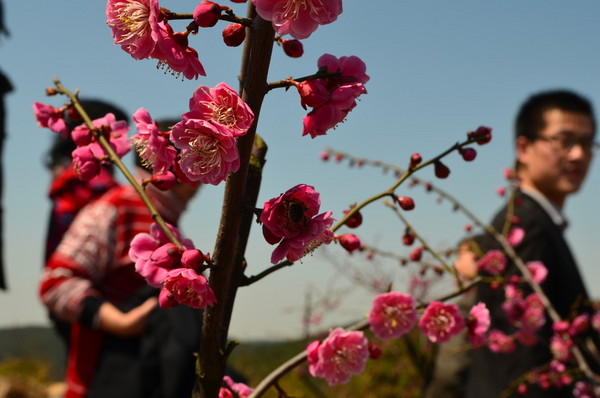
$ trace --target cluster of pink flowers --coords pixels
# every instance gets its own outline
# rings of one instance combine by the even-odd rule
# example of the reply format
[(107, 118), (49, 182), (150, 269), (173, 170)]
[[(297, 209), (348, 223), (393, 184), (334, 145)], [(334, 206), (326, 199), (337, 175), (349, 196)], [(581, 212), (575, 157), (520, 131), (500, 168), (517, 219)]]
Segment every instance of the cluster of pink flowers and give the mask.
[(106, 8), (107, 22), (111, 29), (115, 44), (120, 45), (122, 49), (128, 53), (135, 59), (153, 58), (159, 60), (159, 67), (165, 67), (177, 76), (182, 75), (188, 79), (195, 79), (199, 75), (206, 76), (205, 71), (198, 58), (198, 52), (188, 45), (188, 36), (191, 31), (179, 32), (174, 32), (172, 28), (164, 18), (157, 0), (108, 0)]
[(304, 39), (309, 37), (319, 26), (334, 22), (339, 14), (343, 12), (341, 0), (307, 0), (303, 1), (291, 0), (252, 0), (260, 17), (268, 21), (271, 21), (276, 32), (280, 35), (288, 34), (297, 39)]
[(331, 211), (319, 214), (320, 204), (319, 193), (311, 186), (300, 184), (277, 197), (265, 202), (259, 219), (263, 226), (263, 235), (269, 244), (279, 244), (272, 254), (271, 262), (275, 264), (285, 258), (290, 261), (298, 260), (322, 244), (329, 244), (333, 238), (333, 232), (329, 229), (334, 220), (331, 216)]
[(366, 73), (366, 66), (362, 60), (355, 56), (345, 56), (338, 58), (330, 54), (323, 54), (318, 61), (319, 72), (330, 73), (339, 73), (341, 75), (308, 80), (301, 82), (291, 82), (296, 86), (301, 97), (301, 103), (304, 108), (309, 107), (313, 108), (303, 120), (303, 135), (309, 135), (313, 138), (320, 135), (325, 135), (327, 131), (343, 121), (347, 115), (356, 105), (356, 99), (367, 92), (364, 85), (370, 78)]
[(327, 338), (322, 341), (313, 341), (306, 349), (309, 366), (309, 371), (313, 377), (324, 378), (329, 385), (335, 385), (345, 383), (349, 380), (351, 376), (359, 374), (364, 371), (366, 362), (370, 355), (368, 341), (362, 332), (356, 331), (346, 331), (340, 327), (331, 332)]
[(227, 385), (220, 388), (218, 398), (246, 398), (252, 394), (253, 389), (249, 387), (243, 383), (237, 383), (232, 380), (229, 376), (224, 376), (223, 382)]
[(220, 83), (213, 88), (202, 86), (197, 88), (189, 102), (189, 111), (182, 115), (182, 120), (174, 125), (170, 132), (159, 132), (157, 124), (150, 116), (147, 110), (140, 108), (134, 115), (133, 119), (139, 133), (131, 138), (143, 162), (152, 167), (154, 173), (159, 175), (174, 172), (182, 181), (217, 185), (226, 179), (229, 173), (238, 171), (240, 164), (236, 138), (245, 134), (254, 121), (254, 115), (248, 106), (231, 87), (224, 83)]
[(206, 278), (201, 274), (204, 264), (208, 257), (194, 247), (192, 242), (186, 238), (182, 240), (179, 231), (175, 228), (169, 225), (169, 227), (178, 240), (182, 243), (183, 249), (178, 248), (175, 244), (171, 243), (164, 231), (153, 223), (150, 233), (142, 233), (135, 236), (131, 243), (129, 255), (134, 262), (136, 271), (147, 280), (148, 284), (161, 289), (159, 296), (159, 305), (165, 308), (172, 307), (180, 303), (184, 304), (193, 308), (205, 308), (212, 305), (216, 302), (216, 298)]
[[(81, 124), (73, 129), (70, 134), (77, 147), (72, 153), (74, 167), (81, 180), (90, 180), (101, 172), (100, 164), (108, 162), (107, 153), (98, 141), (97, 135), (101, 135), (107, 139), (109, 144), (117, 156), (121, 157), (130, 151), (130, 144), (127, 136), (129, 127), (126, 121), (117, 121), (114, 114), (108, 113), (104, 117), (93, 120), (94, 133), (86, 124)], [(36, 102), (33, 106), (35, 118), (41, 127), (46, 127), (66, 138), (69, 133), (65, 120), (65, 112), (68, 107), (58, 108)]]

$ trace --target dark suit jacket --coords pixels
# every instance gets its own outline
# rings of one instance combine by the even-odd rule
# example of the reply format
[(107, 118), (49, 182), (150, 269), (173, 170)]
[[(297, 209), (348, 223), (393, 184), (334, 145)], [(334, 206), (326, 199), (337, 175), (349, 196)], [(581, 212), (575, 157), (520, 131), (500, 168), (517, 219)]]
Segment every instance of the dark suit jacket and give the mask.
[[(525, 236), (521, 243), (515, 248), (517, 253), (525, 263), (532, 261), (542, 261), (548, 270), (548, 274), (541, 287), (561, 317), (566, 320), (576, 307), (587, 304), (588, 295), (577, 266), (562, 233), (562, 228), (554, 223), (545, 210), (533, 198), (519, 191), (517, 197), (521, 204), (515, 206), (514, 214), (519, 218), (519, 226), (525, 230)], [(508, 354), (492, 352), (485, 347), (474, 350), (467, 385), (467, 398), (500, 397), (502, 392), (527, 372), (546, 364), (553, 358), (549, 349), (549, 342), (552, 335), (552, 321), (546, 315), (546, 323), (538, 332), (539, 342), (532, 346), (524, 346), (518, 343), (516, 352)], [(489, 284), (482, 283), (477, 288), (477, 302), (482, 301), (486, 303), (492, 319), (492, 327), (508, 333), (514, 332), (514, 328), (510, 326), (501, 305), (504, 300), (504, 289), (490, 289)], [(569, 388), (550, 390), (543, 390), (534, 385), (528, 385), (528, 392), (522, 396), (514, 392), (509, 396), (551, 398), (572, 396)], [(500, 249), (499, 245), (491, 236), (486, 235), (476, 239), (483, 250)], [(493, 225), (498, 231), (502, 231), (507, 209), (503, 208), (493, 220)], [(507, 275), (518, 273), (514, 264), (508, 263)], [(526, 295), (531, 291), (524, 289)]]

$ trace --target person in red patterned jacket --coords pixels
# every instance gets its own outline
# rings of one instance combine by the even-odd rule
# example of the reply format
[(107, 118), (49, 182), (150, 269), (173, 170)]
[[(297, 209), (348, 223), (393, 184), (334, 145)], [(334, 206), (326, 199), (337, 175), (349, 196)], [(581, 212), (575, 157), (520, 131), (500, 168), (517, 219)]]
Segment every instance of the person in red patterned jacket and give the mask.
[[(132, 187), (117, 185), (80, 211), (46, 264), (40, 283), (40, 297), (51, 313), (61, 320), (71, 325), (71, 331), (66, 380), (66, 398), (81, 397), (177, 397), (191, 395), (194, 379), (194, 354), (199, 344), (201, 312), (182, 306), (171, 309), (158, 309), (157, 304), (157, 290), (147, 286), (144, 278), (137, 274), (128, 253), (130, 242), (137, 233), (148, 233), (153, 220), (148, 210)], [(148, 184), (146, 191), (162, 217), (170, 224), (177, 225), (180, 216), (199, 187), (181, 183), (168, 191), (161, 191)], [(138, 172), (140, 179), (148, 177), (148, 173), (140, 168)]]

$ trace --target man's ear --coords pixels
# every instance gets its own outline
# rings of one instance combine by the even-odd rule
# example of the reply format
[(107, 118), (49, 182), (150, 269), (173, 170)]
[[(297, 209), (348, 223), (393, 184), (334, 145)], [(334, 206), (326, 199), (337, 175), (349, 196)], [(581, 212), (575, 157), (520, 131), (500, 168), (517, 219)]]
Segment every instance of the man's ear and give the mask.
[(532, 141), (526, 137), (522, 136), (516, 138), (515, 144), (515, 148), (516, 160), (518, 165), (526, 165), (528, 162), (530, 148)]

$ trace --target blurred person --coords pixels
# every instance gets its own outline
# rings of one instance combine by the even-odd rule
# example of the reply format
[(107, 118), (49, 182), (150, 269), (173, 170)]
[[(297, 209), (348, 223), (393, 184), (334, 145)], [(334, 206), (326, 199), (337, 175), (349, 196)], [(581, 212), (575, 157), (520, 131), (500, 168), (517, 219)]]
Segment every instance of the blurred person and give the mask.
[[(66, 398), (79, 397), (128, 397), (157, 397), (164, 398), (190, 396), (195, 382), (195, 353), (198, 349), (203, 312), (180, 305), (167, 309), (157, 308), (158, 289), (147, 286), (145, 279), (137, 273), (128, 254), (130, 242), (136, 234), (149, 232), (153, 220), (148, 210), (130, 184), (115, 186), (80, 211), (47, 262), (40, 284), (40, 297), (49, 310), (59, 318), (71, 325), (71, 331), (66, 380)], [(146, 192), (162, 217), (170, 224), (176, 225), (187, 204), (195, 195), (199, 186), (180, 183), (168, 191), (162, 191), (148, 183)], [(137, 162), (136, 177), (141, 180), (149, 177), (150, 173)]]
[[(525, 101), (517, 115), (515, 125), (516, 176), (518, 185), (514, 200), (514, 213), (508, 221), (525, 232), (522, 241), (515, 243), (515, 251), (524, 263), (536, 261), (542, 262), (548, 272), (540, 286), (562, 319), (570, 322), (573, 314), (592, 311), (586, 287), (563, 233), (568, 224), (563, 212), (568, 197), (579, 191), (583, 184), (593, 157), (596, 123), (592, 104), (579, 94), (565, 90), (554, 90), (534, 94)], [(513, 396), (533, 398), (571, 397), (571, 386), (562, 387), (551, 384), (543, 388), (535, 383), (523, 383), (522, 377), (526, 374), (549, 364), (554, 359), (549, 345), (553, 334), (551, 318), (545, 313), (545, 322), (535, 333), (533, 341), (515, 341), (515, 350), (509, 353), (495, 353), (485, 346), (474, 350), (469, 361), (465, 396), (469, 398)], [(494, 288), (488, 283), (480, 283), (476, 288), (475, 303), (484, 302), (491, 313), (491, 328), (512, 336), (517, 330), (502, 306), (506, 299), (504, 287)], [(457, 264), (460, 273), (467, 276), (490, 275), (477, 267), (474, 258), (467, 255)], [(488, 234), (474, 238), (483, 253), (501, 246)], [(494, 217), (492, 224), (497, 231), (503, 231), (508, 213), (506, 205)], [(587, 351), (588, 345), (578, 344), (593, 366), (598, 364), (596, 348)], [(511, 275), (520, 275), (513, 262), (509, 261), (503, 275), (507, 281)], [(524, 283), (519, 285), (525, 296), (532, 291)], [(597, 345), (597, 332), (584, 337), (594, 337)], [(520, 382), (525, 387), (520, 391), (516, 390)]]

